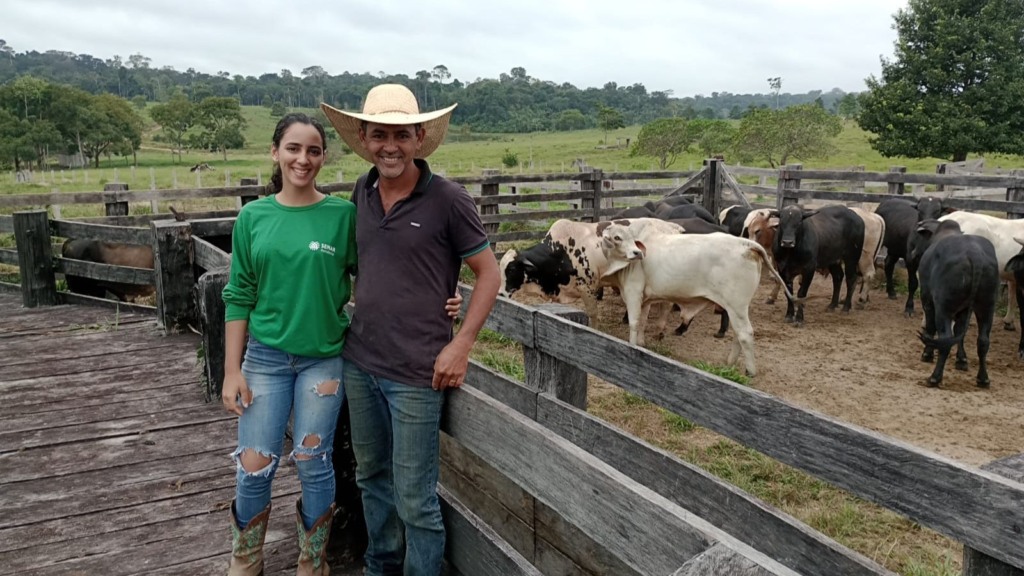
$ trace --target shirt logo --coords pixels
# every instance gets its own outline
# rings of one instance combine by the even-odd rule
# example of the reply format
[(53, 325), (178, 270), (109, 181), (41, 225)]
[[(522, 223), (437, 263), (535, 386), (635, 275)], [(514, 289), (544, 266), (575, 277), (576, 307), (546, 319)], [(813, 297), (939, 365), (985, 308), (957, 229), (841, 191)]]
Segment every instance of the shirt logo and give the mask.
[(410, 222), (410, 225), (417, 228), (421, 227), (420, 223), (416, 222)]
[(331, 245), (324, 243), (319, 242), (314, 240), (309, 243), (308, 247), (311, 251), (315, 252), (319, 251), (331, 255), (335, 255), (335, 247)]

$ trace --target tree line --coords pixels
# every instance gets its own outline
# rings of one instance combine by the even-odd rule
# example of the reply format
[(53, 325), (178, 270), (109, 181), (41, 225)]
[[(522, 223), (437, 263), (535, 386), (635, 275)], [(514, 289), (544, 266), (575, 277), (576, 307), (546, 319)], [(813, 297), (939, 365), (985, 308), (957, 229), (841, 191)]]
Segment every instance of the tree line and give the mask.
[(182, 93), (195, 104), (211, 96), (236, 98), (241, 105), (253, 105), (315, 108), (323, 101), (344, 109), (358, 109), (367, 90), (383, 81), (404, 84), (414, 91), (425, 109), (459, 103), (452, 123), (469, 126), (473, 132), (529, 132), (543, 130), (568, 130), (598, 127), (598, 110), (609, 107), (620, 112), (626, 125), (642, 124), (661, 117), (676, 116), (691, 118), (738, 118), (750, 108), (767, 107), (779, 108), (818, 100), (831, 111), (846, 94), (838, 88), (801, 94), (735, 94), (723, 92), (687, 97), (674, 97), (671, 90), (648, 90), (641, 82), (622, 87), (612, 80), (599, 87), (579, 88), (570, 83), (532, 78), (523, 67), (516, 67), (495, 77), (463, 81), (454, 77), (444, 64), (411, 75), (380, 72), (376, 74), (344, 72), (332, 75), (316, 64), (295, 72), (285, 69), (256, 76), (194, 70), (179, 71), (170, 66), (155, 67), (151, 58), (138, 54), (104, 60), (91, 55), (52, 50), (18, 52), (0, 39), (0, 85), (22, 75), (74, 86), (92, 94), (108, 93), (129, 99), (143, 99), (150, 102), (168, 102), (175, 93)]

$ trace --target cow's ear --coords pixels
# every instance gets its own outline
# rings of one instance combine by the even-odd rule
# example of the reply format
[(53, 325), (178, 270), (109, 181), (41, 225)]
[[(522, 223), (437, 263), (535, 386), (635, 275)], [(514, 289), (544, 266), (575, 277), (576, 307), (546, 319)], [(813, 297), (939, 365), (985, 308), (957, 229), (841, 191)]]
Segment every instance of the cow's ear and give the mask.
[(646, 247), (643, 242), (637, 240), (636, 239), (635, 244), (640, 250), (642, 254), (646, 257)]
[(605, 229), (612, 224), (610, 221), (602, 221), (597, 223), (596, 232), (598, 235), (602, 235)]
[(815, 215), (820, 211), (816, 209), (814, 210), (805, 210), (801, 216), (805, 219)]

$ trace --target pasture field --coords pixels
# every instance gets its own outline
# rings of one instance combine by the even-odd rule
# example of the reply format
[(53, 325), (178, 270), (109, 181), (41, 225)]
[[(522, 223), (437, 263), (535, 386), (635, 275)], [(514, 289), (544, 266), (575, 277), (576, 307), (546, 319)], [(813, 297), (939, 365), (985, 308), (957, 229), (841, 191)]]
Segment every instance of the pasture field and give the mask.
[[(892, 301), (876, 290), (866, 308), (847, 315), (824, 312), (832, 283), (818, 276), (812, 285), (803, 328), (783, 324), (784, 304), (764, 304), (773, 285), (766, 276), (751, 307), (759, 374), (748, 381), (732, 367), (723, 366), (733, 334), (719, 341), (712, 337), (718, 326), (717, 316), (702, 313), (683, 337), (671, 335), (649, 346), (654, 351), (748, 385), (791, 402), (891, 436), (974, 466), (1024, 451), (1024, 386), (1024, 365), (1015, 357), (1019, 333), (993, 330), (989, 362), (993, 385), (987, 390), (975, 388), (974, 329), (967, 333), (969, 372), (948, 369), (941, 389), (924, 386), (931, 367), (920, 361), (921, 346), (916, 337), (922, 316), (903, 318), (903, 298)], [(892, 570), (908, 576), (951, 576), (961, 574), (961, 545), (886, 510), (720, 436), (591, 376), (588, 411), (738, 486)], [(512, 342), (490, 332), (480, 339), (474, 357), (496, 369), (522, 379), (521, 350)], [(625, 339), (628, 327), (620, 323), (625, 307), (614, 296), (600, 303), (597, 329)], [(516, 300), (539, 304), (536, 298), (517, 295)], [(653, 342), (653, 331), (648, 331), (648, 342)]]

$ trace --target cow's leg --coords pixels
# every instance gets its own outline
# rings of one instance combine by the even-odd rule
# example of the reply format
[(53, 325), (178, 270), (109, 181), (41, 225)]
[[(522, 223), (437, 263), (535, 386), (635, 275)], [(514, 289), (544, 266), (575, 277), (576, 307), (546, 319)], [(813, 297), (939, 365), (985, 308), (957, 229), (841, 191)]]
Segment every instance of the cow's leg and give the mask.
[[(731, 321), (736, 342), (739, 346), (734, 346), (734, 352), (737, 347), (741, 352), (743, 356), (745, 370), (748, 375), (752, 377), (756, 375), (756, 368), (753, 333), (753, 329), (749, 317), (749, 311), (746, 309), (737, 309), (727, 309), (727, 313)], [(734, 364), (738, 358), (733, 357), (730, 361), (730, 364)]]
[(945, 365), (948, 358), (951, 346), (951, 338), (953, 334), (952, 319), (944, 311), (936, 310), (935, 315), (935, 324), (938, 330), (935, 337), (937, 344), (938, 357), (932, 374), (928, 380), (928, 385), (932, 387), (938, 387), (942, 382)]
[(581, 287), (579, 291), (586, 312), (589, 317), (590, 325), (592, 327), (596, 327), (599, 323), (599, 314), (596, 300), (592, 291), (585, 287)]
[(838, 307), (840, 292), (844, 275), (841, 264), (837, 263), (828, 267), (833, 285), (833, 289), (831, 301), (827, 308), (828, 311), (833, 311)]
[(908, 289), (908, 293), (904, 313), (907, 318), (913, 316), (914, 310), (914, 295), (919, 286), (919, 282), (916, 267), (907, 261)]
[[(930, 297), (922, 293), (922, 306), (924, 313), (922, 332), (925, 336), (934, 337), (936, 332), (934, 304)], [(935, 348), (926, 344), (922, 353), (921, 360), (930, 363), (934, 361), (934, 354)]]
[[(793, 300), (787, 298), (787, 310), (784, 322), (789, 323), (794, 322), (794, 318), (795, 306)], [(791, 295), (794, 292), (793, 287), (793, 277), (787, 274), (783, 276), (783, 277), (786, 288)]]
[(720, 324), (719, 331), (713, 335), (714, 337), (719, 339), (724, 338), (725, 334), (728, 329), (730, 325), (730, 321), (729, 317), (728, 312), (720, 308), (716, 309), (716, 313), (720, 315)]
[[(655, 336), (656, 341), (660, 341), (664, 338), (667, 324), (673, 308), (672, 304), (668, 302), (660, 302), (654, 307), (657, 318)], [(652, 306), (650, 302), (643, 306), (642, 314), (646, 319)]]
[(621, 296), (625, 304), (629, 321), (629, 340), (630, 344), (644, 346), (643, 321), (642, 323), (643, 316), (642, 311), (643, 307), (643, 296), (641, 290), (633, 290), (621, 289)]
[(990, 333), (993, 322), (995, 302), (993, 302), (989, 305), (975, 306), (975, 318), (977, 322), (978, 333), (977, 340), (977, 351), (979, 367), (976, 379), (976, 386), (984, 388), (990, 386), (990, 380), (987, 371), (987, 363), (986, 359), (990, 346)]
[(964, 344), (964, 338), (969, 324), (971, 312), (971, 308), (966, 308), (955, 316), (953, 331), (954, 335), (959, 338), (957, 345), (955, 368), (960, 371), (966, 371), (969, 367)]
[(1015, 329), (1014, 319), (1017, 305), (1015, 295), (1017, 291), (1016, 280), (1011, 278), (1007, 282), (1007, 311), (1003, 319), (1003, 325), (1005, 330), (1010, 331), (1014, 331)]
[(884, 270), (886, 281), (886, 291), (889, 299), (895, 300), (897, 297), (894, 286), (894, 274), (895, 266), (899, 259), (899, 258), (893, 255), (891, 251), (887, 249), (887, 253), (884, 265)]
[(846, 295), (842, 310), (843, 313), (849, 313), (852, 308), (853, 295), (855, 291), (857, 281), (859, 265), (859, 257), (847, 258), (844, 267), (846, 275)]
[(814, 276), (814, 269), (810, 270), (806, 270), (802, 273), (800, 287), (797, 296), (800, 301), (796, 306), (796, 313), (794, 317), (794, 325), (798, 327), (802, 326), (804, 321), (804, 300), (806, 297)]

